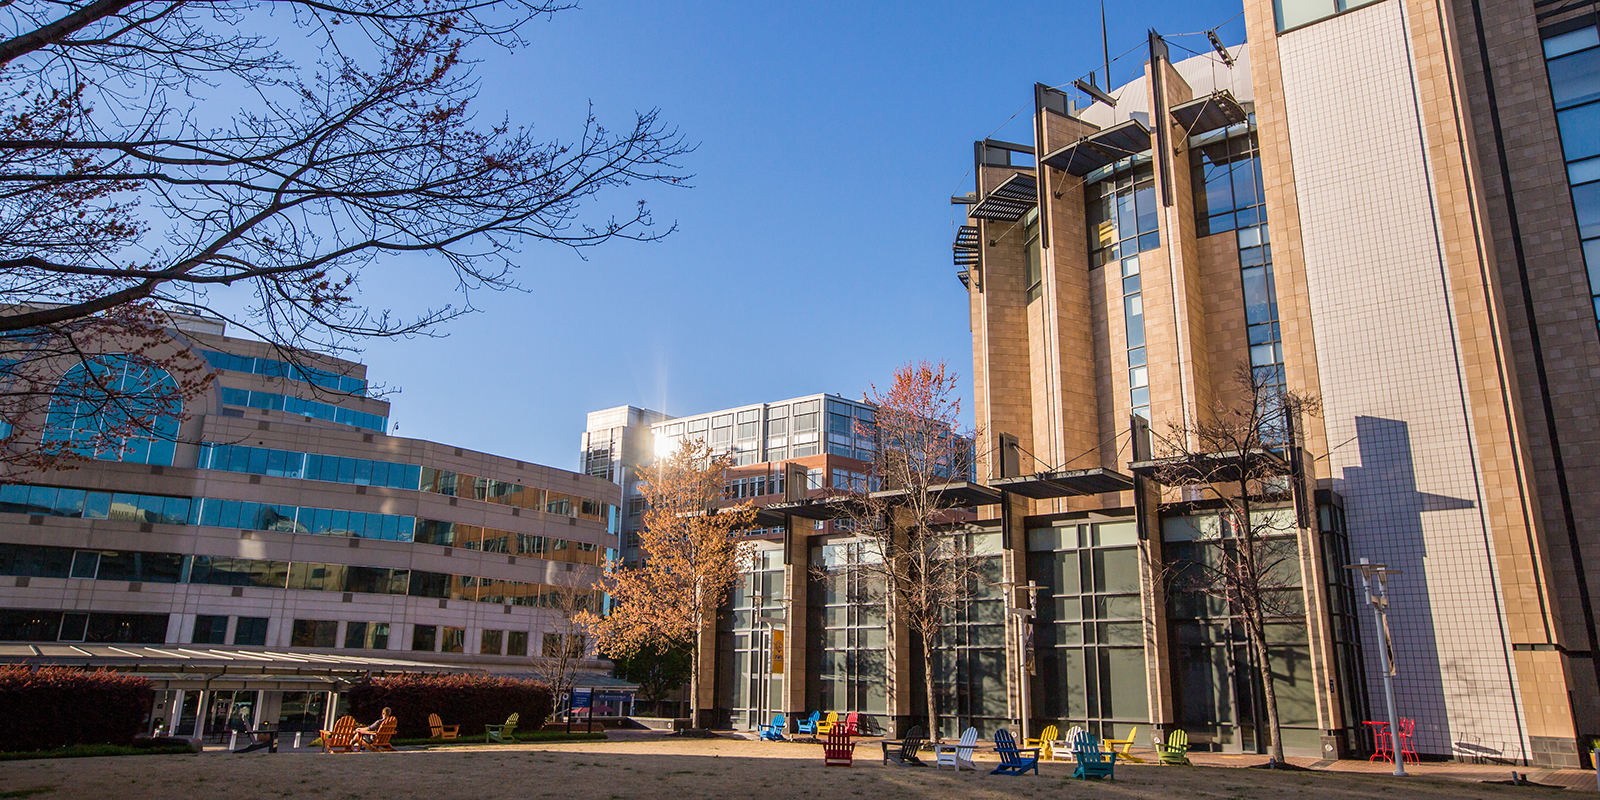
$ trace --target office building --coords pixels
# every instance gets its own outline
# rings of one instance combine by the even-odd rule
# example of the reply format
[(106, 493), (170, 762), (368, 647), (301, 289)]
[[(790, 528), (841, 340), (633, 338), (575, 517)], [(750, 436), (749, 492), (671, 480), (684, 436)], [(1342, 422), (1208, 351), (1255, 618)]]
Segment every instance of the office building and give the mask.
[[(152, 387), (206, 378), (178, 410), (167, 407), (144, 427), (66, 469), (29, 471), (3, 481), (0, 494), (0, 662), (58, 663), (133, 669), (153, 675), (160, 690), (150, 724), (184, 736), (220, 732), (230, 718), (294, 729), (324, 728), (337, 711), (339, 687), (366, 674), (469, 671), (528, 675), (558, 626), (540, 599), (558, 586), (594, 584), (606, 551), (614, 547), (619, 490), (611, 481), (442, 444), (387, 435), (389, 403), (368, 395), (364, 365), (230, 337), (216, 320), (174, 317), (163, 341), (119, 352), (114, 340), (63, 375), (49, 412), (18, 426), (20, 442), (79, 437), (103, 415), (72, 406), (86, 370), (109, 376), (135, 399)], [(595, 673), (604, 665), (590, 660), (581, 667)]]

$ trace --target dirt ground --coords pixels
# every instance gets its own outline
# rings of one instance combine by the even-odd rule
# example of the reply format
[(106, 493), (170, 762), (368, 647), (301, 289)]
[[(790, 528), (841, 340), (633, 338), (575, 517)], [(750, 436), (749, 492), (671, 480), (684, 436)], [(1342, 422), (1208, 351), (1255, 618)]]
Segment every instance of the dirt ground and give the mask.
[(649, 737), (623, 741), (414, 750), (391, 754), (324, 755), (310, 752), (155, 756), (25, 761), (0, 764), (0, 798), (129, 800), (152, 798), (251, 800), (290, 797), (326, 800), (457, 800), (461, 798), (588, 798), (672, 800), (679, 798), (869, 798), (1094, 798), (1098, 800), (1194, 798), (1433, 798), (1446, 799), (1573, 796), (1561, 789), (1502, 786), (1427, 776), (1399, 779), (1388, 776), (1324, 771), (1283, 772), (1215, 766), (1176, 768), (1118, 763), (1114, 782), (1072, 781), (1070, 763), (1043, 763), (1040, 776), (1005, 776), (882, 766), (878, 743), (862, 741), (854, 768), (824, 767), (817, 744), (758, 742), (732, 739), (678, 740)]

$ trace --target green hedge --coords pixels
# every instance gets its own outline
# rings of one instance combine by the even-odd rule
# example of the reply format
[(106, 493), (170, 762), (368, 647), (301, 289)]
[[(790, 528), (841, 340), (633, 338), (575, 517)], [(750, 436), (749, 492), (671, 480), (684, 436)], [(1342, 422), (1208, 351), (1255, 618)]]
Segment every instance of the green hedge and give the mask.
[(0, 721), (0, 751), (38, 751), (92, 744), (128, 745), (142, 729), (153, 704), (153, 689), (147, 679), (105, 670), (91, 671), (65, 667), (40, 667), (0, 666)]
[(437, 713), (445, 725), (458, 725), (462, 736), (481, 735), (486, 724), (503, 724), (511, 713), (520, 714), (518, 730), (536, 730), (553, 711), (551, 690), (544, 683), (481, 675), (405, 675), (375, 679), (354, 686), (347, 691), (350, 713), (365, 725), (378, 719), (383, 707), (390, 707), (399, 721), (396, 739), (424, 738), (429, 737), (428, 714)]

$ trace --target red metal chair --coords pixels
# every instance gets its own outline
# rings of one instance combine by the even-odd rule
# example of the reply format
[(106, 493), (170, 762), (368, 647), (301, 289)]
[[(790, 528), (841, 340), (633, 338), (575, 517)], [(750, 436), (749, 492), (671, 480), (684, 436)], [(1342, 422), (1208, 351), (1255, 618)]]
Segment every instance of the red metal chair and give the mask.
[(1420, 763), (1419, 757), (1414, 749), (1413, 740), (1415, 720), (1407, 718), (1401, 718), (1398, 724), (1398, 730), (1400, 735), (1401, 751), (1401, 756), (1406, 762), (1414, 764)]

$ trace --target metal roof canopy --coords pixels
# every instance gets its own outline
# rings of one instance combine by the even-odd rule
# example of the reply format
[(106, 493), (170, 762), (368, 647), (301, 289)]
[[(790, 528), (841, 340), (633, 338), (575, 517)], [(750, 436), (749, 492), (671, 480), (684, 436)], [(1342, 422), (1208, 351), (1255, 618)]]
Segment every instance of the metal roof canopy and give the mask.
[(0, 663), (105, 668), (128, 672), (150, 672), (171, 675), (198, 674), (212, 675), (305, 676), (332, 680), (384, 674), (485, 672), (480, 668), (372, 657), (343, 656), (268, 650), (199, 647), (176, 645), (121, 645), (41, 643), (0, 645)]
[(815, 520), (829, 520), (847, 517), (860, 512), (860, 503), (855, 497), (848, 495), (836, 495), (836, 496), (808, 499), (795, 502), (778, 503), (765, 507), (769, 511)]
[(1149, 150), (1151, 146), (1151, 132), (1135, 118), (1097, 132), (1056, 150), (1040, 159), (1041, 163), (1080, 177), (1102, 167)]
[(1220, 90), (1207, 95), (1172, 107), (1169, 112), (1175, 121), (1191, 136), (1201, 134), (1247, 121), (1249, 115), (1228, 90)]
[(1135, 473), (1154, 478), (1159, 470), (1172, 470), (1184, 477), (1193, 477), (1185, 483), (1211, 483), (1234, 482), (1240, 479), (1247, 458), (1254, 460), (1257, 467), (1265, 465), (1270, 472), (1256, 477), (1282, 476), (1290, 473), (1290, 465), (1282, 456), (1270, 450), (1258, 449), (1245, 454), (1233, 451), (1201, 454), (1190, 456), (1136, 462), (1129, 465)]
[(1033, 475), (993, 480), (990, 485), (1005, 492), (1019, 494), (1036, 499), (1051, 499), (1073, 496), (1085, 496), (1129, 490), (1133, 488), (1133, 478), (1102, 468), (1038, 473)]
[(786, 517), (783, 513), (772, 511), (769, 506), (761, 506), (756, 508), (754, 523), (759, 528), (781, 527), (786, 524)]
[(1037, 205), (1037, 184), (1034, 175), (1019, 172), (1008, 178), (988, 194), (985, 198), (970, 209), (968, 215), (975, 218), (990, 219), (1009, 222), (1018, 220), (1031, 208)]
[[(942, 506), (954, 508), (966, 508), (1001, 503), (1002, 495), (994, 489), (967, 481), (960, 481), (931, 486), (927, 489)], [(907, 490), (901, 489), (872, 492), (870, 498), (890, 500), (907, 494)]]

